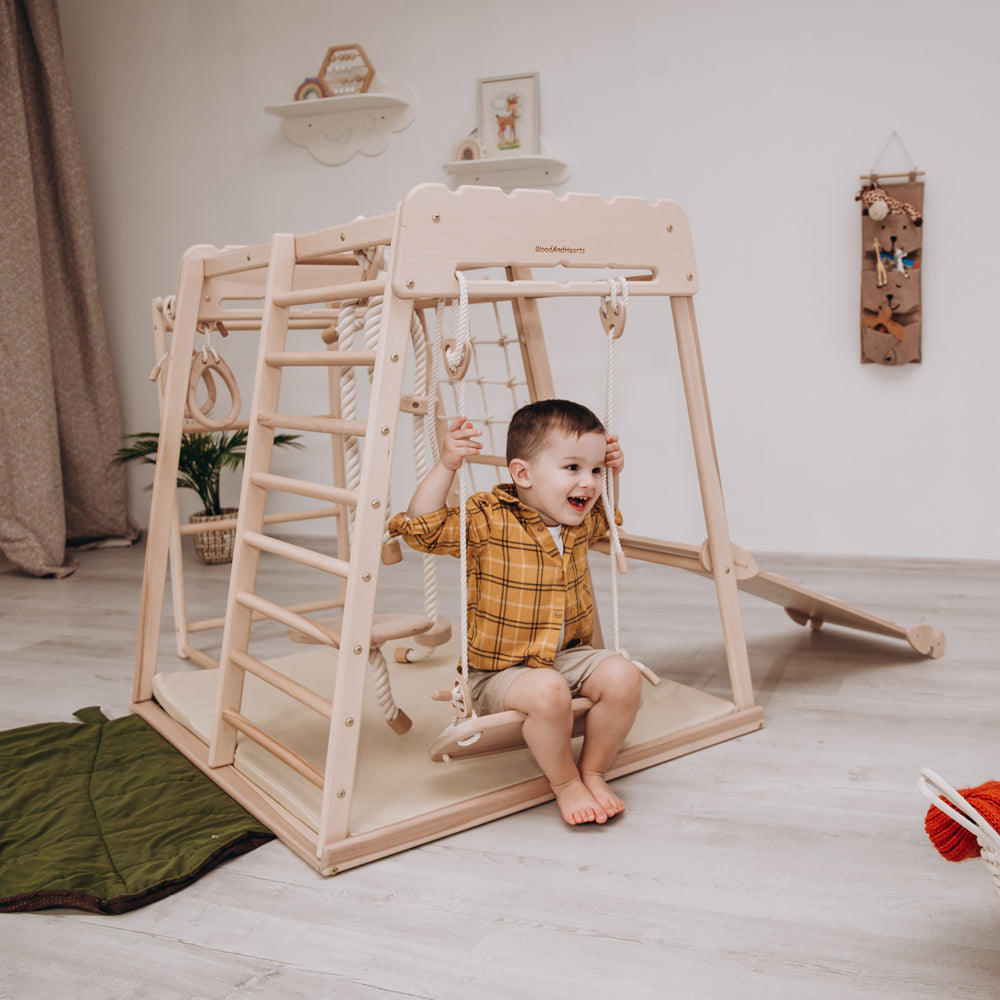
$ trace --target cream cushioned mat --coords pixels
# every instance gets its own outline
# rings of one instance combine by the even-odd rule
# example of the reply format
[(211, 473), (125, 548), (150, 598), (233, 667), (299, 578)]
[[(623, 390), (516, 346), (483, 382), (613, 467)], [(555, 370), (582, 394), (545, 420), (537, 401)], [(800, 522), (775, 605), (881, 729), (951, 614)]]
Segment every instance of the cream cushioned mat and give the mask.
[[(351, 835), (357, 835), (535, 777), (542, 774), (527, 749), (448, 763), (432, 763), (426, 750), (452, 719), (450, 705), (430, 700), (433, 689), (450, 689), (459, 655), (454, 639), (420, 664), (396, 664), (392, 658), (393, 642), (385, 645), (395, 703), (413, 719), (412, 729), (401, 737), (390, 730), (379, 707), (370, 678), (366, 688), (357, 777), (351, 816)], [(246, 674), (243, 715), (323, 770), (328, 736), (329, 721), (252, 675)], [(734, 711), (733, 703), (666, 679), (658, 686), (644, 685), (644, 704), (625, 746), (634, 745), (724, 717)], [(250, 740), (239, 735), (235, 764), (238, 770), (315, 831), (319, 829), (320, 790)], [(220, 674), (214, 669), (158, 674), (154, 681), (155, 698), (167, 713), (208, 744)], [(326, 647), (312, 647), (301, 653), (270, 660), (269, 664), (330, 700), (333, 690), (338, 652)]]

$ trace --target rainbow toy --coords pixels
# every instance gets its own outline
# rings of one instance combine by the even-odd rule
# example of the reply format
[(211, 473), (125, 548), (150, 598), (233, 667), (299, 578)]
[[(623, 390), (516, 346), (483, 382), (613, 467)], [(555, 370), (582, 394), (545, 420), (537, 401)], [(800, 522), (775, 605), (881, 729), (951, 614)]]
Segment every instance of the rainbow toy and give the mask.
[(323, 98), (331, 96), (326, 86), (321, 79), (315, 78), (306, 78), (299, 86), (295, 93), (295, 101)]

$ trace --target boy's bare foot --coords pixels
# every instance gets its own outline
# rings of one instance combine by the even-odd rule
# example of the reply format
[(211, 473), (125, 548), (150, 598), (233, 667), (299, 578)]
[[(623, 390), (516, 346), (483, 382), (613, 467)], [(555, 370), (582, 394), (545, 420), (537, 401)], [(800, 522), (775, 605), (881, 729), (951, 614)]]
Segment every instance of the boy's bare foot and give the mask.
[(625, 804), (612, 790), (605, 780), (603, 774), (590, 771), (582, 771), (582, 781), (589, 791), (598, 805), (606, 814), (609, 818), (619, 814), (625, 810)]
[(579, 777), (562, 784), (551, 786), (563, 819), (567, 824), (576, 825), (590, 822), (605, 823), (610, 816)]

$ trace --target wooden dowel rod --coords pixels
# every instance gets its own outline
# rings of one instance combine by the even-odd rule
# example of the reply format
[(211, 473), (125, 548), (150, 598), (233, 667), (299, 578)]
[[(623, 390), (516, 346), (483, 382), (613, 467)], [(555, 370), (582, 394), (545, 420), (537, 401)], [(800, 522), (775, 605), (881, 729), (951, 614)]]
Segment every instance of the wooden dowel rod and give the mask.
[[(310, 510), (268, 514), (264, 518), (264, 524), (280, 524), (336, 516), (339, 511), (335, 508), (319, 508)], [(196, 535), (235, 528), (237, 524), (236, 516), (215, 521), (203, 523), (181, 525), (178, 533), (183, 536)]]
[[(201, 666), (210, 669), (214, 669), (218, 667), (218, 661), (192, 646), (185, 644), (182, 648), (183, 657), (193, 660)], [(188, 631), (195, 631), (189, 626)]]
[(879, 178), (908, 178), (912, 176), (924, 176), (926, 171), (919, 170), (897, 173), (884, 173), (879, 171), (872, 173), (867, 173), (858, 176), (862, 180), (870, 180), (872, 176)]
[(222, 720), (252, 740), (321, 790), (324, 784), (323, 774), (307, 760), (262, 730), (236, 711), (226, 708), (221, 714)]
[(298, 415), (271, 413), (260, 414), (258, 420), (260, 424), (275, 429), (286, 429), (307, 432), (314, 432), (345, 436), (364, 437), (367, 425), (363, 421), (345, 420), (323, 415)]
[(247, 531), (244, 535), (244, 542), (261, 550), (337, 576), (346, 579), (350, 568), (348, 562), (266, 535)]
[[(212, 429), (192, 423), (182, 425), (182, 433), (187, 434), (206, 433), (215, 433)], [(249, 421), (235, 421), (227, 426), (226, 430), (249, 430)]]
[(352, 507), (357, 505), (357, 493), (348, 489), (267, 473), (252, 473), (250, 477), (252, 483), (262, 488), (284, 492)]
[[(343, 607), (345, 601), (341, 598), (305, 603), (289, 606), (287, 610), (303, 615), (320, 611)], [(226, 621), (225, 616), (188, 623), (188, 632), (207, 631), (223, 628)], [(252, 621), (270, 620), (268, 616), (254, 610), (252, 614)], [(217, 661), (212, 660), (206, 665), (217, 666)], [(186, 653), (191, 647), (185, 647)]]
[(236, 599), (238, 603), (254, 611), (261, 613), (264, 617), (279, 622), (287, 627), (304, 633), (315, 639), (318, 644), (337, 646), (329, 630), (306, 618), (248, 591), (238, 591)]
[(355, 299), (364, 299), (384, 294), (387, 282), (383, 279), (330, 285), (319, 287), (278, 292), (274, 294), (272, 300), (275, 305), (281, 307)]
[(332, 715), (332, 703), (309, 688), (257, 659), (237, 650), (233, 650), (230, 655), (231, 661), (243, 669), (291, 697), (325, 718), (330, 719)]
[(312, 366), (317, 367), (369, 367), (375, 365), (376, 351), (355, 351), (288, 352), (273, 354), (268, 354), (265, 358), (266, 363), (272, 367)]

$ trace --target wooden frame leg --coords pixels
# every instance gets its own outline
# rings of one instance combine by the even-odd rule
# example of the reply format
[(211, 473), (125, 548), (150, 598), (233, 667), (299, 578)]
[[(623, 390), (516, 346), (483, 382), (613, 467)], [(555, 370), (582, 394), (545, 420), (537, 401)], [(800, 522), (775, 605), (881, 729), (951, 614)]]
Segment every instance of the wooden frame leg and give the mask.
[(738, 710), (754, 706), (751, 676), (737, 585), (737, 576), (729, 534), (697, 330), (691, 297), (671, 297), (671, 306), (701, 494), (712, 564), (734, 701)]

